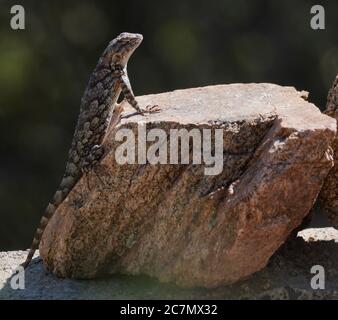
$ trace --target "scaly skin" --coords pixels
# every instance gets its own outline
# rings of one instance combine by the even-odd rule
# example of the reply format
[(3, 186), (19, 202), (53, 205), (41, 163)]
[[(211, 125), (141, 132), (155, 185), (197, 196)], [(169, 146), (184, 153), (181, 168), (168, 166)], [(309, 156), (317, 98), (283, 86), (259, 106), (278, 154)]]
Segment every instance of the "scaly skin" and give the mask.
[(125, 98), (138, 113), (151, 112), (156, 112), (160, 109), (152, 108), (154, 109), (142, 110), (138, 105), (132, 91), (126, 69), (128, 61), (131, 55), (141, 42), (143, 38), (141, 34), (122, 33), (118, 37), (111, 41), (101, 56), (97, 65), (91, 76), (88, 84), (81, 101), (80, 112), (74, 134), (64, 175), (60, 184), (52, 200), (48, 205), (37, 229), (28, 255), (26, 261), (21, 265), (26, 269), (39, 245), (44, 231), (50, 219), (63, 201), (84, 173), (89, 171), (100, 159), (104, 153), (103, 147), (101, 145), (106, 134), (121, 91), (123, 92)]

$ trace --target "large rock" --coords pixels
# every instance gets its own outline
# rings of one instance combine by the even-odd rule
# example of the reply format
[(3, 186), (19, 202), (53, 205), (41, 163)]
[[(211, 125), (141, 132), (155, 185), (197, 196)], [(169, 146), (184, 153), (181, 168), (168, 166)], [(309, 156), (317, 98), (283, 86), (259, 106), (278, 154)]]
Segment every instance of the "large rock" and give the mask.
[[(157, 104), (162, 108), (162, 112), (144, 117), (132, 116), (124, 118), (106, 140), (107, 153), (99, 166), (80, 181), (60, 207), (48, 225), (40, 247), (40, 253), (48, 269), (61, 277), (82, 278), (93, 278), (104, 273), (145, 274), (183, 286), (198, 286), (213, 287), (234, 282), (244, 278), (264, 267), (273, 254), (308, 213), (316, 199), (323, 182), (333, 163), (331, 145), (334, 139), (336, 127), (335, 120), (320, 113), (319, 109), (305, 100), (307, 92), (299, 92), (291, 87), (283, 87), (271, 84), (232, 84), (206, 87), (138, 97), (141, 105)], [(141, 128), (161, 128), (168, 134), (172, 128), (223, 129), (223, 169), (219, 175), (206, 175), (204, 165), (193, 164), (117, 164), (115, 156), (116, 148), (122, 144), (114, 139), (115, 135), (122, 128), (130, 128), (137, 136), (139, 124)], [(125, 116), (133, 112), (126, 104)]]
[[(338, 136), (337, 134), (333, 143), (334, 161), (334, 167), (330, 171), (326, 179), (320, 194), (320, 201), (333, 225), (338, 229)], [(338, 74), (329, 92), (327, 102), (325, 113), (335, 119), (338, 124)]]

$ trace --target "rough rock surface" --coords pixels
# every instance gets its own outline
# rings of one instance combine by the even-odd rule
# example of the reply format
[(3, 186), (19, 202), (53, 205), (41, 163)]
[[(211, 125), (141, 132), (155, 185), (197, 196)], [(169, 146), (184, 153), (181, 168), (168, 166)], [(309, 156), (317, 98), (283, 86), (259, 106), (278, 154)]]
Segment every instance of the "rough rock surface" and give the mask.
[[(162, 112), (144, 117), (132, 116), (123, 119), (116, 129), (129, 128), (137, 135), (138, 127), (161, 128), (168, 134), (172, 128), (223, 129), (223, 171), (218, 175), (210, 176), (204, 175), (204, 165), (180, 164), (132, 164), (119, 165), (115, 160), (115, 149), (122, 144), (114, 139), (115, 130), (107, 140), (107, 154), (98, 167), (83, 178), (76, 186), (51, 220), (44, 234), (40, 248), (41, 255), (47, 268), (58, 276), (74, 278), (93, 278), (105, 273), (143, 274), (158, 278), (163, 282), (173, 282), (181, 286), (214, 287), (238, 281), (263, 268), (274, 253), (308, 213), (315, 201), (325, 178), (333, 163), (331, 145), (335, 135), (336, 125), (335, 120), (323, 114), (312, 104), (305, 101), (306, 93), (297, 91), (291, 87), (283, 87), (271, 84), (230, 84), (176, 91), (137, 98), (141, 105), (160, 105)], [(125, 115), (130, 115), (131, 110), (126, 105)]]
[[(181, 288), (172, 284), (161, 284), (155, 279), (144, 276), (128, 276), (118, 274), (103, 278), (92, 280), (82, 280), (60, 279), (51, 274), (46, 272), (40, 258), (35, 258), (32, 264), (27, 270), (25, 276), (25, 290), (12, 290), (11, 285), (11, 272), (24, 259), (27, 252), (23, 251), (11, 252), (0, 252), (0, 299), (303, 299), (338, 299), (338, 231), (332, 228), (313, 228), (300, 232), (303, 238), (299, 238), (290, 245), (282, 248), (271, 258), (267, 267), (245, 280), (232, 285), (212, 289), (194, 288)], [(325, 290), (313, 290), (310, 285), (313, 275), (310, 271), (313, 265), (322, 265), (325, 270)]]
[[(330, 171), (326, 179), (320, 194), (320, 201), (326, 211), (330, 220), (334, 226), (338, 229), (338, 136), (337, 134), (332, 146), (334, 154), (334, 167)], [(338, 125), (338, 74), (330, 90), (328, 95), (328, 99), (326, 109), (324, 113), (334, 118)]]

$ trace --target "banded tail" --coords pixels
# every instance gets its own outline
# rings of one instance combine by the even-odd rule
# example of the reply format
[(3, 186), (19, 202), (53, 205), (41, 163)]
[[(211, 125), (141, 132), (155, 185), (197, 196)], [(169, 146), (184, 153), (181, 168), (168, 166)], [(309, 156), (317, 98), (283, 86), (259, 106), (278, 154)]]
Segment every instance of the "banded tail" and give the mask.
[(34, 238), (27, 257), (24, 263), (20, 265), (25, 269), (27, 268), (31, 261), (33, 257), (35, 252), (39, 247), (40, 242), (44, 231), (47, 225), (51, 218), (54, 214), (58, 207), (64, 199), (67, 196), (60, 190), (58, 190), (55, 194), (53, 199), (53, 203), (49, 203), (46, 209), (44, 214), (41, 219), (38, 227), (35, 233)]

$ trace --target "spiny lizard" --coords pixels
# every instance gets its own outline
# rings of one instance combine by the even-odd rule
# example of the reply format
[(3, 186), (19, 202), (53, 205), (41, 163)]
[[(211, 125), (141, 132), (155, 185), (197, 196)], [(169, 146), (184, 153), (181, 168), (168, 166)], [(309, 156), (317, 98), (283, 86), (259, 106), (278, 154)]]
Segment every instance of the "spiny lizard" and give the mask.
[[(21, 265), (25, 268), (28, 266), (39, 246), (42, 235), (49, 221), (58, 207), (64, 200), (75, 185), (85, 172), (91, 170), (104, 154), (102, 143), (112, 119), (113, 113), (116, 108), (121, 91), (128, 102), (139, 114), (158, 112), (160, 108), (154, 107), (147, 107), (146, 110), (142, 110), (135, 99), (127, 73), (127, 63), (134, 50), (139, 46), (143, 39), (143, 35), (128, 33), (121, 33), (118, 37), (111, 41), (100, 58), (96, 67), (91, 76), (87, 87), (81, 100), (80, 111), (68, 158), (64, 175), (58, 189), (54, 195), (52, 200), (48, 205), (37, 229), (29, 252), (25, 262)], [(121, 109), (116, 112), (121, 114)]]

